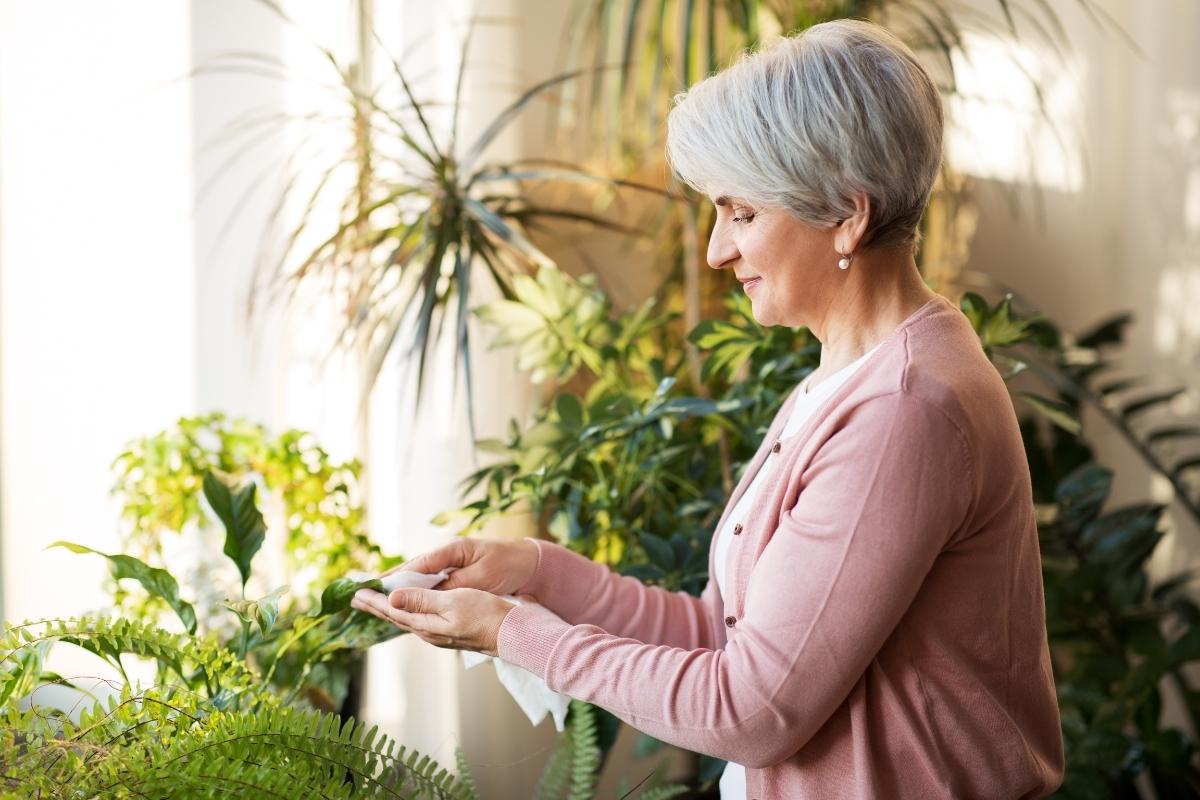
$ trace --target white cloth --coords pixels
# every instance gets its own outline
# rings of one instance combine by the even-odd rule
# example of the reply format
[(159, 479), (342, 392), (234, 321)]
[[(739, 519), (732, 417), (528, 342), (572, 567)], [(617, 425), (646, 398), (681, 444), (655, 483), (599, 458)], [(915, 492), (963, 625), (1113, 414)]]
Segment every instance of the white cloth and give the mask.
[[(570, 698), (549, 688), (544, 679), (520, 667), (497, 658), (473, 651), (463, 650), (462, 656), (465, 667), (469, 669), (487, 661), (494, 662), (498, 679), (529, 719), (532, 725), (537, 726), (549, 713), (552, 717), (558, 732), (564, 731)], [(427, 574), (407, 570), (394, 572), (381, 578), (385, 592), (389, 593), (397, 588), (417, 587), (431, 589), (445, 579), (456, 568), (452, 567), (437, 573)], [(525, 603), (511, 595), (505, 595), (500, 597), (516, 606)], [(538, 604), (529, 603), (542, 609)]]
[[(725, 575), (731, 545), (734, 537), (732, 531), (735, 525), (744, 521), (752, 505), (759, 488), (774, 468), (778, 457), (772, 452), (755, 475), (746, 492), (742, 495), (715, 542), (714, 570), (719, 590), (725, 596)], [(825, 379), (809, 392), (798, 397), (780, 438), (786, 439), (796, 434), (816, 409), (864, 363), (867, 358), (876, 351), (882, 342), (857, 359)], [(744, 766), (728, 761), (719, 783), (720, 800), (746, 800), (746, 779)]]

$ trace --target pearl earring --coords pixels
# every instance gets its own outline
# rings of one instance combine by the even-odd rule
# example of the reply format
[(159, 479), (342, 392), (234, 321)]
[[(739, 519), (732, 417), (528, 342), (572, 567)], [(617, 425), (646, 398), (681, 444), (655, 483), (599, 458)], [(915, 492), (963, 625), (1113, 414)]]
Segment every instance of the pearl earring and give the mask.
[(848, 254), (840, 254), (841, 258), (839, 259), (838, 264), (839, 269), (845, 270), (849, 268), (852, 259), (852, 255)]

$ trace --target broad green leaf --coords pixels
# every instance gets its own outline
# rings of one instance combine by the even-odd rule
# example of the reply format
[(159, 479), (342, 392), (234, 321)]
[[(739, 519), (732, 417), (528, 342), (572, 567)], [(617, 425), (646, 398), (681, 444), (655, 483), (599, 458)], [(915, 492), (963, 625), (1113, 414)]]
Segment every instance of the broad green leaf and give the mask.
[(670, 544), (665, 540), (649, 532), (640, 532), (639, 539), (652, 563), (668, 572), (676, 568), (675, 554)]
[(366, 588), (383, 592), (382, 582), (377, 578), (358, 581), (350, 578), (341, 578), (334, 581), (323, 590), (320, 605), (311, 616), (318, 618), (341, 612), (348, 608), (356, 592), (361, 589)]
[(1070, 531), (1078, 530), (1086, 523), (1097, 516), (1110, 491), (1113, 475), (1112, 471), (1093, 462), (1087, 462), (1076, 469), (1063, 479), (1058, 485), (1055, 492), (1055, 498), (1060, 507), (1059, 524)]
[(107, 554), (79, 544), (60, 540), (53, 543), (47, 547), (61, 547), (79, 554), (94, 554), (102, 556), (109, 561), (112, 576), (118, 580), (128, 578), (136, 580), (152, 595), (163, 599), (176, 613), (189, 633), (195, 633), (197, 621), (193, 606), (179, 598), (179, 587), (175, 578), (165, 570), (153, 567), (134, 557), (121, 554)]
[(264, 520), (255, 503), (256, 485), (252, 481), (236, 492), (210, 471), (206, 471), (203, 480), (203, 491), (211, 507), (226, 529), (224, 553), (234, 561), (240, 571), (243, 587), (250, 576), (251, 560), (263, 544), (266, 530)]
[(584, 421), (583, 408), (578, 398), (572, 394), (564, 393), (558, 396), (555, 401), (555, 407), (559, 417), (565, 427), (570, 430), (576, 430), (582, 427)]

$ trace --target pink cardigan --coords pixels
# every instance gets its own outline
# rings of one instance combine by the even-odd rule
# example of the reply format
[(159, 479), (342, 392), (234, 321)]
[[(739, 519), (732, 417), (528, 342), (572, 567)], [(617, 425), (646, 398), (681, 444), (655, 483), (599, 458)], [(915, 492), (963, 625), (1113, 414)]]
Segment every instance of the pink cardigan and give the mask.
[(1048, 649), (1040, 556), (1027, 462), (1009, 394), (962, 312), (939, 296), (905, 320), (792, 438), (776, 443), (797, 395), (788, 397), (730, 499), (717, 531), (773, 447), (781, 459), (731, 547), (724, 603), (712, 578), (700, 598), (645, 585), (555, 544), (538, 540), (539, 560), (533, 577), (517, 592), (532, 594), (562, 620), (531, 606), (515, 606), (500, 625), (498, 656), (543, 677), (554, 690), (598, 705), (659, 740), (746, 765), (748, 798), (759, 800), (858, 798), (1026, 798), (1049, 794), (1061, 784), (1065, 759)]

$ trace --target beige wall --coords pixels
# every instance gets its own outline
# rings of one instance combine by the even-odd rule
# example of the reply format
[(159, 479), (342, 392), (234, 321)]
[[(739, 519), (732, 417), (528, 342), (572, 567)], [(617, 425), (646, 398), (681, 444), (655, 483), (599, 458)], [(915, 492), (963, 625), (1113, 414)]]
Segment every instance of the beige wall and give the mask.
[[(972, 250), (971, 267), (998, 277), (1039, 306), (1069, 330), (1078, 330), (1122, 310), (1135, 315), (1127, 346), (1120, 353), (1121, 375), (1147, 374), (1157, 376), (1151, 386), (1162, 388), (1183, 384), (1199, 390), (1200, 333), (1200, 147), (1200, 5), (1191, 0), (1159, 0), (1153, 3), (1107, 0), (1101, 4), (1125, 28), (1143, 52), (1141, 56), (1115, 36), (1101, 33), (1072, 5), (1062, 8), (1081, 69), (1079, 118), (1066, 120), (1081, 143), (1086, 168), (1077, 190), (1041, 189), (1040, 200), (1027, 183), (978, 182), (979, 226)], [(1102, 460), (1117, 471), (1113, 503), (1167, 498), (1162, 488), (1128, 447), (1097, 417), (1084, 422)], [(1174, 535), (1155, 553), (1155, 567), (1164, 570), (1190, 565), (1200, 551), (1200, 529), (1176, 506), (1169, 516)], [(1015, 215), (1010, 210), (1009, 194), (1015, 190), (1021, 206)]]

